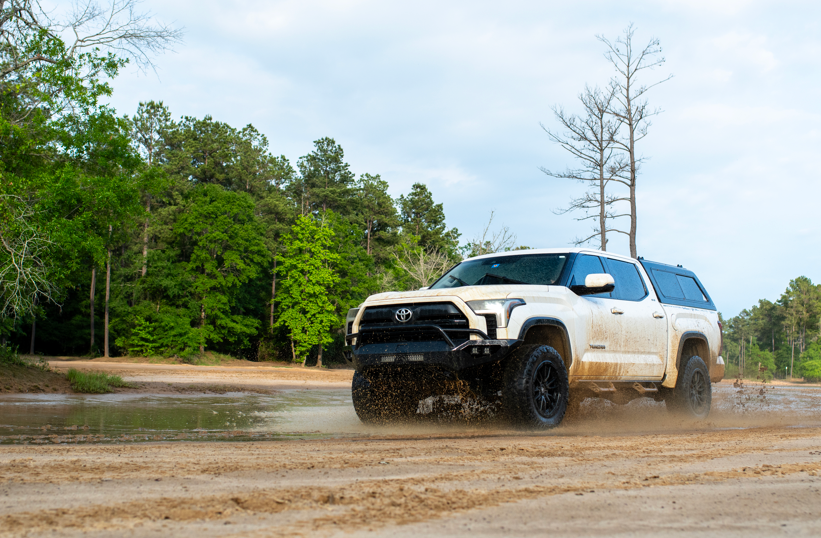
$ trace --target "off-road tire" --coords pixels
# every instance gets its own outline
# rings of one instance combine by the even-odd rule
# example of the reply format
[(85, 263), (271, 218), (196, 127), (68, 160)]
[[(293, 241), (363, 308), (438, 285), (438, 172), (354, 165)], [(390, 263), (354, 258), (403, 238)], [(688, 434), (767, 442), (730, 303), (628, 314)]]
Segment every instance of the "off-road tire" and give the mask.
[(534, 346), (521, 347), (507, 364), (504, 374), (502, 395), (505, 412), (509, 420), (517, 426), (535, 429), (548, 429), (558, 426), (564, 417), (567, 408), (569, 392), (568, 374), (564, 363), (558, 352), (550, 346)]
[(711, 407), (711, 387), (709, 371), (703, 360), (697, 356), (691, 356), (680, 370), (675, 388), (665, 399), (665, 404), (670, 411), (678, 415), (689, 418), (703, 420), (709, 415)]
[(354, 410), (361, 421), (366, 424), (370, 424), (377, 423), (379, 418), (378, 409), (370, 382), (360, 372), (354, 372), (352, 383), (352, 399)]
[(413, 417), (417, 410), (419, 401), (412, 387), (404, 387), (400, 384), (388, 382), (383, 380), (372, 382), (360, 372), (355, 372), (352, 381), (352, 402), (357, 415), (364, 424), (382, 424), (400, 421), (406, 421)]

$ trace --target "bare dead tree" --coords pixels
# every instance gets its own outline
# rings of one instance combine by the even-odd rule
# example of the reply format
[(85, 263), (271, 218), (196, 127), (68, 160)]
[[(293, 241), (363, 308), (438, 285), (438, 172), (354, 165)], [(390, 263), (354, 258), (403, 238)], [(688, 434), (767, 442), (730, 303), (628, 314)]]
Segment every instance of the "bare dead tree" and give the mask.
[(16, 318), (22, 315), (34, 315), (38, 303), (55, 302), (59, 290), (49, 275), (49, 269), (44, 260), (48, 258), (53, 244), (45, 234), (30, 224), (34, 214), (21, 197), (9, 195), (0, 195), (0, 205), (4, 206), (0, 214), (0, 318)]
[[(76, 0), (70, 9), (57, 15), (45, 12), (37, 0), (0, 0), (0, 94), (15, 95), (17, 105), (14, 110), (5, 110), (6, 119), (15, 125), (22, 125), (36, 109), (53, 115), (74, 107), (74, 100), (67, 95), (78, 90), (62, 75), (69, 75), (69, 79), (85, 81), (100, 81), (111, 67), (110, 62), (90, 60), (86, 53), (101, 55), (112, 53), (122, 61), (132, 61), (141, 71), (154, 70), (153, 55), (170, 50), (182, 40), (183, 29), (154, 21), (150, 12), (138, 10), (141, 0), (109, 0), (102, 5), (94, 0)], [(41, 76), (47, 68), (53, 70), (49, 76)]]
[(428, 286), (438, 278), (450, 267), (452, 263), (448, 256), (436, 249), (427, 250), (420, 247), (413, 248), (403, 243), (400, 248), (400, 253), (393, 252), (394, 257), (398, 266), (420, 287), (424, 287)]
[(609, 194), (608, 186), (612, 182), (620, 183), (630, 187), (624, 179), (625, 159), (620, 159), (616, 151), (620, 122), (611, 118), (609, 111), (617, 90), (612, 85), (606, 90), (585, 86), (585, 90), (578, 96), (584, 111), (582, 116), (567, 113), (562, 107), (551, 107), (564, 132), (555, 132), (541, 125), (552, 141), (558, 144), (581, 163), (581, 167), (558, 172), (542, 167), (542, 172), (554, 178), (575, 180), (587, 185), (588, 191), (581, 197), (572, 199), (566, 208), (558, 210), (556, 214), (564, 214), (575, 211), (582, 211), (585, 215), (575, 220), (591, 220), (595, 222), (592, 235), (574, 240), (576, 246), (588, 243), (598, 237), (601, 251), (606, 251), (608, 232), (627, 234), (624, 230), (608, 226), (608, 221), (630, 214), (616, 213), (613, 207), (616, 202), (629, 201), (626, 197)]
[(171, 50), (173, 45), (181, 42), (183, 31), (171, 25), (157, 22), (150, 12), (137, 10), (142, 0), (110, 0), (103, 5), (93, 0), (76, 0), (66, 18), (54, 26), (74, 36), (68, 44), (68, 54), (73, 55), (83, 50), (98, 48), (102, 50), (109, 50), (118, 56), (132, 60), (141, 70), (156, 69), (152, 56)]
[(515, 234), (512, 234), (508, 226), (502, 226), (498, 231), (492, 232), (491, 228), (495, 213), (492, 210), (489, 219), (483, 230), (481, 236), (477, 236), (464, 247), (463, 252), (467, 258), (509, 250), (514, 247), (516, 240)]
[(616, 73), (610, 83), (615, 93), (609, 112), (623, 127), (623, 135), (616, 138), (615, 143), (627, 156), (627, 168), (619, 173), (620, 177), (627, 182), (629, 190), (630, 218), (629, 242), (630, 246), (630, 254), (633, 258), (637, 257), (636, 239), (637, 225), (636, 190), (637, 175), (641, 164), (645, 159), (637, 156), (636, 144), (647, 136), (651, 117), (660, 113), (661, 109), (650, 109), (645, 94), (652, 88), (670, 79), (672, 75), (648, 85), (639, 84), (638, 80), (640, 72), (660, 66), (665, 63), (665, 58), (660, 56), (662, 50), (658, 38), (652, 38), (644, 48), (635, 50), (633, 42), (635, 30), (631, 23), (614, 43), (600, 35), (596, 38), (606, 46), (605, 58), (615, 67)]

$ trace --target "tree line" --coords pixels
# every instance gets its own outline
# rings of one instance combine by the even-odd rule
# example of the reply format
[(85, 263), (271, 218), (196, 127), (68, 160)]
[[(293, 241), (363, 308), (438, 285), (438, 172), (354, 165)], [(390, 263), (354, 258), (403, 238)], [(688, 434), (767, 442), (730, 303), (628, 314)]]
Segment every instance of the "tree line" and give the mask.
[[(44, 172), (37, 183), (13, 194), (30, 204), (32, 218), (48, 239), (50, 257), (60, 256), (59, 287), (33, 307), (29, 316), (12, 319), (6, 330), (30, 342), (33, 350), (54, 354), (192, 355), (210, 350), (255, 358), (282, 355), (282, 341), (291, 360), (303, 361), (313, 351), (321, 362), (323, 346), (342, 346), (340, 330), (346, 312), (374, 292), (417, 288), (429, 284), (441, 269), (459, 260), (459, 230), (446, 227), (444, 210), (424, 184), (414, 184), (410, 192), (394, 200), (388, 193), (388, 182), (373, 173), (354, 174), (345, 160), (343, 148), (332, 138), (316, 139), (313, 151), (293, 163), (270, 152), (267, 139), (251, 125), (238, 129), (210, 117), (173, 120), (171, 112), (160, 102), (141, 103), (134, 117), (109, 116), (107, 128), (83, 143), (85, 153), (58, 174)], [(433, 269), (426, 275), (413, 272), (414, 265)], [(418, 261), (419, 256), (438, 259), (435, 265)]]
[[(131, 61), (150, 69), (152, 54), (169, 48), (182, 37), (178, 29), (157, 25), (134, 9), (135, 0), (112, 0), (110, 12), (98, 9), (93, 2), (64, 21), (46, 15), (30, 0), (0, 1), (0, 245), (0, 338), (25, 350), (49, 354), (112, 354), (193, 356), (211, 351), (257, 359), (281, 357), (301, 362), (343, 345), (342, 327), (346, 311), (374, 292), (424, 287), (464, 254), (491, 247), (497, 236), (459, 247), (460, 231), (446, 225), (444, 209), (421, 182), (394, 200), (387, 181), (377, 174), (352, 172), (340, 144), (328, 136), (315, 141), (311, 152), (293, 161), (270, 150), (267, 138), (253, 126), (235, 127), (208, 116), (176, 118), (160, 100), (141, 103), (133, 115), (120, 115), (104, 103), (112, 91), (108, 82)], [(63, 40), (68, 28), (76, 41)]]
[(821, 381), (821, 285), (813, 284), (809, 278), (802, 276), (791, 281), (778, 300), (773, 302), (766, 299), (759, 300), (758, 304), (744, 310), (734, 317), (723, 321), (724, 347), (724, 358), (727, 364), (727, 377), (736, 377), (740, 372), (743, 377), (770, 379), (775, 376), (781, 378), (803, 378), (808, 381)]

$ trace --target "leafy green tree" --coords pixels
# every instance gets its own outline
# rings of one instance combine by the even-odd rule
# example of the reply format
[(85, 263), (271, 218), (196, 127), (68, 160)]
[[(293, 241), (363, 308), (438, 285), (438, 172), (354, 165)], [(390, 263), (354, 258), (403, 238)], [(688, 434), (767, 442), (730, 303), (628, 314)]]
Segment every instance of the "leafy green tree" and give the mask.
[(257, 202), (256, 210), (264, 227), (266, 244), (271, 254), (273, 264), (270, 276), (271, 286), (270, 300), (268, 307), (268, 331), (272, 333), (275, 323), (277, 284), (277, 269), (278, 257), (282, 250), (281, 237), (290, 230), (294, 216), (294, 202), (287, 197), (286, 192), (290, 184), (294, 180), (295, 172), (289, 161), (283, 156), (268, 159), (268, 165), (267, 178), (264, 190)]
[(757, 378), (767, 380), (772, 379), (775, 369), (775, 363), (773, 355), (769, 350), (761, 350), (755, 341), (747, 348), (747, 356), (745, 362), (745, 369), (744, 373), (746, 378)]
[(433, 249), (445, 253), (455, 260), (459, 258), (457, 253), (459, 233), (455, 227), (449, 230), (446, 227), (443, 205), (434, 203), (432, 194), (424, 184), (415, 183), (407, 196), (401, 195), (399, 199), (400, 215), (404, 233), (419, 237), (418, 245), (424, 249), (429, 250)]
[(365, 230), (364, 245), (367, 255), (371, 255), (379, 262), (383, 262), (390, 257), (390, 249), (398, 243), (400, 222), (394, 201), (387, 192), (389, 186), (387, 181), (381, 179), (380, 175), (362, 174), (357, 184), (357, 192), (360, 200), (359, 209)]
[(226, 341), (247, 345), (250, 338), (255, 335), (260, 325), (259, 320), (246, 314), (242, 305), (236, 299), (241, 287), (259, 274), (269, 256), (263, 240), (261, 226), (254, 214), (254, 203), (248, 194), (227, 191), (218, 185), (201, 185), (192, 189), (183, 212), (179, 214), (174, 228), (184, 261), (182, 266), (192, 282), (191, 290), (199, 306), (198, 333), (199, 350), (202, 354), (208, 344)]
[(332, 251), (334, 233), (325, 223), (308, 216), (300, 216), (292, 228), (291, 232), (284, 237), (284, 252), (280, 257), (278, 270), (281, 274), (279, 299), (282, 312), (277, 323), (289, 331), (293, 360), (304, 364), (307, 355), (314, 346), (324, 346), (332, 341), (329, 331), (338, 320), (327, 291), (338, 283), (339, 277), (331, 267), (339, 261), (339, 255)]
[(800, 357), (799, 371), (804, 380), (810, 382), (816, 382), (821, 381), (821, 344), (817, 341), (811, 343)]
[(215, 120), (209, 115), (201, 119), (187, 116), (183, 117), (176, 129), (168, 133), (168, 162), (167, 167), (169, 174), (185, 180), (193, 185), (202, 184), (215, 184), (231, 189), (233, 182), (233, 173), (232, 166), (235, 161), (234, 145), (236, 141), (235, 129), (224, 123)]

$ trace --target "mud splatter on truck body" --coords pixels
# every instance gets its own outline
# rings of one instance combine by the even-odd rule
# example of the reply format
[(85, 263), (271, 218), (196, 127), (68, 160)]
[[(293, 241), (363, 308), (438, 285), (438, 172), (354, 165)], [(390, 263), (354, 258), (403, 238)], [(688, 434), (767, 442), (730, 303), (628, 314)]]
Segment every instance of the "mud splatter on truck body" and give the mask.
[(419, 400), (433, 395), (445, 382), (462, 381), (475, 397), (498, 401), (510, 419), (536, 428), (554, 427), (586, 397), (606, 398), (619, 403), (645, 396), (664, 401), (672, 408), (701, 419), (709, 413), (710, 383), (723, 378), (724, 368), (720, 353), (721, 336), (716, 308), (697, 276), (684, 268), (585, 249), (546, 249), (486, 255), (463, 261), (426, 290), (377, 294), (349, 313), (346, 323), (349, 359), (356, 369), (353, 385), (354, 406), (364, 422), (413, 416)]

